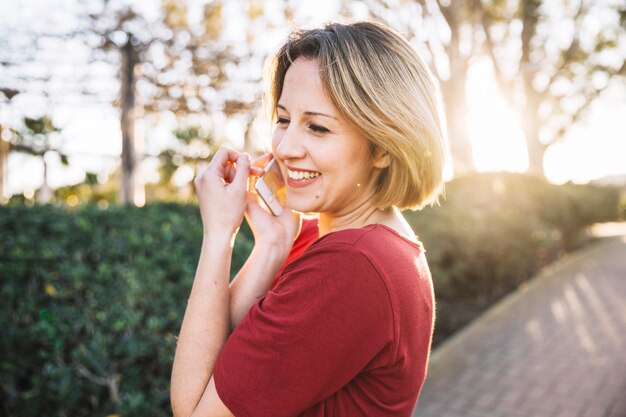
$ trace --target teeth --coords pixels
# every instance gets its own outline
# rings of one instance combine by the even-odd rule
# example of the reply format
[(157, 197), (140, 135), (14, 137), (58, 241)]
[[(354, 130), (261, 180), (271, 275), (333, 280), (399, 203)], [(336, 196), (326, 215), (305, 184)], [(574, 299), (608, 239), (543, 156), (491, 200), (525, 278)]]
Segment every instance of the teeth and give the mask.
[(294, 171), (288, 170), (288, 177), (295, 180), (310, 179), (315, 178), (322, 174), (318, 173), (320, 172), (298, 171)]

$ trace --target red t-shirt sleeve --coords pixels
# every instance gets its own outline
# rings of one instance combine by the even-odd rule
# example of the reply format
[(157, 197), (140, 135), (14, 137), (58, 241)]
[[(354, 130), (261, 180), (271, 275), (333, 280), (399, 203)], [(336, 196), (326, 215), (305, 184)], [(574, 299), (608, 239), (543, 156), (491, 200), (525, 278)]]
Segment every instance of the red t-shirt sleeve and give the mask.
[(227, 407), (237, 416), (295, 416), (338, 391), (365, 369), (374, 358), (380, 360), (394, 340), (391, 305), (385, 283), (365, 255), (350, 245), (328, 239), (319, 241), (286, 268), (277, 286), (251, 308), (250, 312), (237, 327), (223, 348), (214, 371), (218, 394)]
[(306, 251), (310, 245), (314, 243), (319, 237), (318, 220), (313, 218), (303, 218), (302, 224), (300, 232), (292, 247), (288, 257), (277, 274), (272, 286), (273, 289), (277, 284), (281, 276), (283, 271), (286, 267), (288, 265)]

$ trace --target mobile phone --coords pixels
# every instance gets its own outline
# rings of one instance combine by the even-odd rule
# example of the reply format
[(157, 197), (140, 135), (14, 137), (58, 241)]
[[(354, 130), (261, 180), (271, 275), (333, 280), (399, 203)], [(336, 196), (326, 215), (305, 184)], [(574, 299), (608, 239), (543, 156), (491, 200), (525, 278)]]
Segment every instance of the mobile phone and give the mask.
[(270, 210), (273, 215), (276, 216), (280, 215), (285, 204), (286, 198), (286, 190), (285, 183), (278, 164), (275, 159), (271, 159), (264, 169), (264, 174), (256, 180), (255, 190)]

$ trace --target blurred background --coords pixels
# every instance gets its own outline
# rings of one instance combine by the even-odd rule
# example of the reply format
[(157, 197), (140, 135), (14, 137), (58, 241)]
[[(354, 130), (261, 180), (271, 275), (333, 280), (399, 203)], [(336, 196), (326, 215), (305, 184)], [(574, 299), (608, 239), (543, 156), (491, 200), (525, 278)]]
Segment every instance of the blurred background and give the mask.
[(0, 125), (2, 129), (0, 152), (0, 195), (5, 201), (15, 195), (29, 201), (74, 203), (91, 199), (88, 188), (109, 191), (101, 203), (114, 201), (142, 205), (151, 200), (188, 200), (195, 161), (207, 158), (215, 147), (225, 144), (257, 154), (269, 146), (270, 129), (261, 109), (262, 63), (294, 27), (315, 26), (332, 19), (375, 19), (391, 26), (407, 37), (428, 63), (441, 83), (447, 113), (452, 161), (448, 177), (479, 171), (529, 172), (546, 178), (553, 183), (625, 180), (623, 121), (626, 115), (624, 3), (618, 0), (586, 1), (369, 1), (325, 0), (310, 2), (259, 0), (225, 2), (192, 0), (107, 1), (47, 0), (4, 1), (0, 15)]
[[(192, 180), (199, 162), (209, 159), (216, 148), (224, 144), (257, 155), (268, 151), (271, 128), (262, 108), (262, 73), (265, 60), (295, 27), (314, 27), (328, 21), (373, 19), (395, 28), (415, 46), (439, 80), (447, 114), (450, 155), (445, 198), (440, 206), (406, 214), (428, 251), (438, 297), (437, 345), (510, 291), (514, 291), (542, 267), (590, 242), (589, 225), (624, 219), (626, 182), (626, 5), (621, 0), (388, 0), (348, 1), (208, 0), (13, 0), (0, 3), (0, 287), (3, 301), (0, 323), (6, 334), (0, 345), (0, 415), (168, 415), (168, 381), (175, 340), (192, 279), (201, 237), (200, 220), (194, 202)], [(246, 224), (237, 239), (232, 271), (242, 265), (254, 242)]]

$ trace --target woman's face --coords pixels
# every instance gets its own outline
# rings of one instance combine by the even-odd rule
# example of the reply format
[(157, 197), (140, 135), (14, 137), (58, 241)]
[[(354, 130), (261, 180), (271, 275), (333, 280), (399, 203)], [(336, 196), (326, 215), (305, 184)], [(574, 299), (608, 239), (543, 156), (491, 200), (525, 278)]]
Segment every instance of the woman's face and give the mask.
[(297, 58), (287, 71), (277, 109), (278, 116), (272, 141), (273, 153), (279, 164), (287, 185), (287, 206), (301, 212), (319, 212), (337, 215), (344, 215), (365, 204), (372, 204), (372, 199), (375, 189), (375, 180), (378, 170), (374, 168), (368, 140), (363, 136), (342, 116), (324, 92), (318, 72), (318, 61), (313, 59)]

